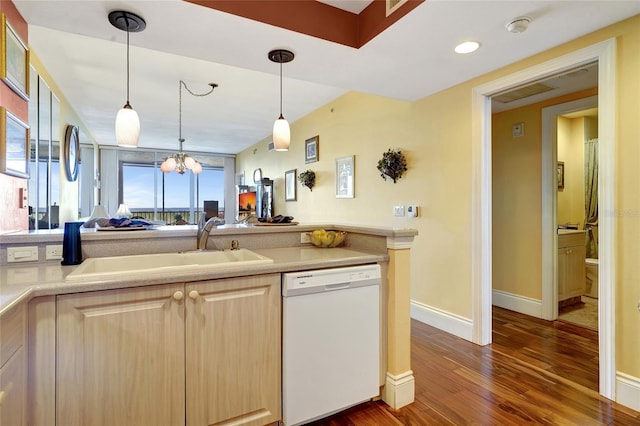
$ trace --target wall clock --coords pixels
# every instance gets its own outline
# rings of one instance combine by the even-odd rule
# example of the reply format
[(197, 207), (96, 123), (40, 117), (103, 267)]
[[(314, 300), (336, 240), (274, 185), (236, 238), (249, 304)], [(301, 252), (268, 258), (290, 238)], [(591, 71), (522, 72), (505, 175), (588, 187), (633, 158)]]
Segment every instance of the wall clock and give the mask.
[(64, 150), (64, 161), (66, 174), (68, 181), (72, 182), (77, 180), (79, 160), (79, 133), (78, 126), (68, 125), (67, 124), (65, 133)]
[(254, 170), (253, 175), (253, 182), (257, 184), (261, 182), (262, 178), (262, 172), (261, 168), (258, 168)]

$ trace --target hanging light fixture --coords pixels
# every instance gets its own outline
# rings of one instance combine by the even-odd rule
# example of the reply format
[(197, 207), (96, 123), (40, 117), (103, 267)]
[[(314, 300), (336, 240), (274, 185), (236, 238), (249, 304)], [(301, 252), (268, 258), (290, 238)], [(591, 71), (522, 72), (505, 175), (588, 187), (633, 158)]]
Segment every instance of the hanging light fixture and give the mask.
[(118, 146), (129, 147), (137, 147), (140, 133), (140, 125), (137, 112), (131, 106), (129, 100), (129, 36), (130, 32), (140, 32), (145, 29), (146, 23), (143, 18), (133, 13), (125, 11), (111, 11), (108, 16), (109, 21), (114, 27), (127, 32), (127, 97), (126, 104), (118, 111), (115, 124), (116, 139)]
[(289, 124), (282, 114), (282, 64), (285, 63), (291, 62), (295, 57), (294, 53), (288, 50), (280, 49), (269, 51), (268, 57), (272, 61), (280, 64), (280, 117), (274, 122), (273, 131), (273, 137), (274, 149), (277, 151), (286, 151), (289, 149), (290, 141), (290, 129)]
[(171, 155), (164, 160), (159, 169), (164, 173), (169, 173), (175, 170), (180, 174), (184, 174), (186, 170), (190, 170), (195, 174), (202, 172), (202, 165), (199, 163), (192, 157), (183, 152), (183, 144), (185, 140), (182, 136), (182, 88), (183, 86), (191, 95), (201, 97), (211, 94), (218, 85), (215, 83), (209, 83), (210, 89), (208, 92), (200, 94), (193, 93), (181, 79), (179, 85), (179, 152)]

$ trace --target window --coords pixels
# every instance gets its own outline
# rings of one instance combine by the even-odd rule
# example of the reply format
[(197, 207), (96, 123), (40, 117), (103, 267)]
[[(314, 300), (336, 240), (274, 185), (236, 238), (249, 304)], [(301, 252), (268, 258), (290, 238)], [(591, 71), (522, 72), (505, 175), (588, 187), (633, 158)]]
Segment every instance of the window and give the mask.
[(224, 171), (221, 160), (216, 157), (198, 156), (197, 160), (203, 165), (203, 171), (197, 175), (193, 175), (190, 171), (182, 175), (174, 172), (164, 174), (159, 170), (159, 166), (166, 156), (163, 152), (119, 150), (118, 155), (120, 167), (121, 187), (119, 194), (119, 202), (127, 204), (134, 217), (138, 217), (156, 221), (162, 221), (168, 224), (196, 224), (201, 216), (205, 200), (218, 200), (219, 216), (224, 219)]
[(31, 128), (30, 155), (28, 191), (29, 213), (29, 229), (51, 229), (60, 227), (60, 171), (59, 162), (60, 156), (59, 123), (60, 104), (58, 100), (44, 81), (32, 67), (30, 75), (30, 84), (33, 89), (31, 100), (29, 104), (29, 123)]

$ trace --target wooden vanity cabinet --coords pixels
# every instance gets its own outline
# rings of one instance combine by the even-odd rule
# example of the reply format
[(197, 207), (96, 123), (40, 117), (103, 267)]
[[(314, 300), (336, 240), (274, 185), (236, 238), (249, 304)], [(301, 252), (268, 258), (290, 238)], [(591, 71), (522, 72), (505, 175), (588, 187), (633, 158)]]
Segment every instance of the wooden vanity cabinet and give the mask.
[(26, 415), (27, 393), (27, 368), (26, 345), (27, 326), (26, 311), (25, 305), (21, 303), (3, 314), (0, 318), (0, 425), (22, 426), (27, 424)]
[(585, 291), (586, 280), (585, 259), (586, 255), (585, 240), (585, 235), (582, 231), (577, 233), (562, 234), (558, 236), (558, 302), (571, 298), (583, 295)]
[(57, 337), (56, 417), (58, 425), (85, 425), (90, 426), (124, 424), (157, 425), (211, 425), (234, 419), (235, 425), (263, 425), (280, 420), (280, 275), (268, 275), (184, 284), (174, 284), (66, 295), (57, 297)]

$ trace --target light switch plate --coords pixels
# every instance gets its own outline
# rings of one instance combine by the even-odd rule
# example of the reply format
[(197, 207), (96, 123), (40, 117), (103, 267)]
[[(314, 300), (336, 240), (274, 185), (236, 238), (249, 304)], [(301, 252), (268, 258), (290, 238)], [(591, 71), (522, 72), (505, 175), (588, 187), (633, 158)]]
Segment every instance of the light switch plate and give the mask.
[(27, 246), (25, 247), (7, 247), (7, 262), (10, 263), (19, 262), (38, 261), (38, 246)]

